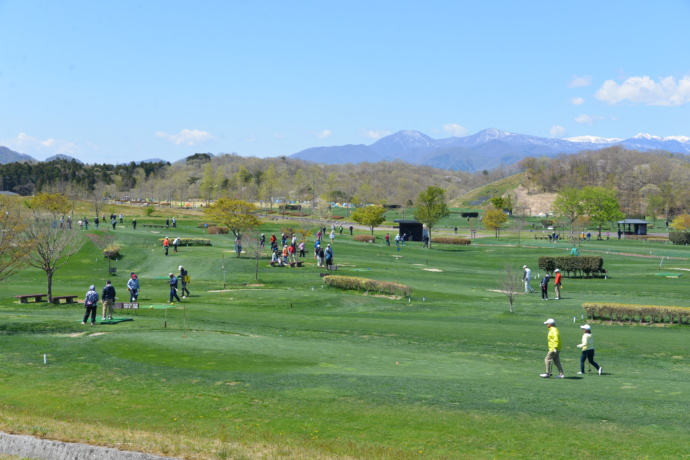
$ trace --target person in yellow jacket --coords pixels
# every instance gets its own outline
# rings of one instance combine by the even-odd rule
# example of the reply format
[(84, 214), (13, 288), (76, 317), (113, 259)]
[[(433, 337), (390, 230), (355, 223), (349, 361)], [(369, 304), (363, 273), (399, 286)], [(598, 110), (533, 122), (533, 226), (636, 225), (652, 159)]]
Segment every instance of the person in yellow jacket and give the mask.
[(577, 374), (584, 374), (584, 364), (587, 359), (597, 370), (599, 375), (603, 374), (602, 373), (602, 368), (594, 360), (594, 348), (592, 334), (590, 325), (586, 324), (580, 327), (585, 331), (582, 338), (582, 343), (577, 345), (577, 347), (582, 349), (582, 353), (580, 359), (580, 372)]
[(551, 371), (552, 363), (555, 364), (559, 371), (557, 378), (564, 378), (564, 372), (560, 360), (561, 341), (560, 334), (555, 324), (555, 319), (550, 318), (543, 323), (546, 324), (549, 331), (547, 336), (548, 346), (548, 352), (545, 359), (546, 373), (540, 375), (540, 377), (545, 378), (551, 377)]

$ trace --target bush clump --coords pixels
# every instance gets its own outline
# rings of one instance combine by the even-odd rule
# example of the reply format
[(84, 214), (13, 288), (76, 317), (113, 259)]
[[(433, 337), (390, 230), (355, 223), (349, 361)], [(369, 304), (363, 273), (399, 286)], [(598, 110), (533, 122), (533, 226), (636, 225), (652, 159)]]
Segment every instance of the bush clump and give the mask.
[(564, 257), (539, 257), (538, 262), (539, 268), (551, 273), (557, 268), (567, 276), (585, 276), (589, 277), (593, 275), (601, 276), (606, 273), (603, 267), (603, 258), (599, 256), (566, 256)]
[(358, 277), (338, 276), (331, 275), (324, 278), (326, 284), (333, 287), (350, 290), (355, 290), (373, 292), (384, 294), (397, 295), (408, 297), (411, 295), (412, 289), (411, 287), (395, 283), (381, 281)]
[(209, 234), (228, 234), (230, 230), (226, 227), (220, 226), (209, 226), (207, 230)]
[(690, 244), (690, 232), (669, 232), (669, 239), (673, 244), (680, 245), (686, 245)]
[(439, 236), (441, 237), (432, 237), (432, 243), (446, 244), (461, 245), (471, 245), (471, 240), (467, 238), (449, 237), (445, 237)]
[(103, 251), (104, 257), (111, 259), (117, 259), (119, 256), (120, 246), (114, 245), (108, 245)]
[(685, 307), (640, 305), (611, 303), (584, 303), (582, 304), (588, 318), (631, 322), (636, 321), (640, 323), (648, 322), (649, 323), (690, 324), (690, 308)]
[(344, 219), (344, 216), (335, 215), (331, 215), (330, 218), (331, 219), (335, 220), (339, 220)]
[(376, 240), (376, 236), (374, 235), (365, 235), (357, 234), (359, 235), (354, 235), (354, 240), (357, 241), (370, 243), (374, 243)]

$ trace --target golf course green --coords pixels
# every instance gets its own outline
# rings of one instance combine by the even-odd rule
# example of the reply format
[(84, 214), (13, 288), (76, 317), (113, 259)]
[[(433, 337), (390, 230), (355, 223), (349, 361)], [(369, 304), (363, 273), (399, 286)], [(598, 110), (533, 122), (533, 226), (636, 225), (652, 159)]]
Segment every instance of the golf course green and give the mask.
[[(333, 246), (337, 274), (399, 283), (413, 288), (411, 298), (343, 290), (326, 286), (312, 255), (313, 236), (309, 238), (304, 268), (270, 267), (267, 249), (258, 266), (249, 249), (238, 258), (233, 249), (233, 235), (208, 235), (195, 217), (179, 217), (177, 229), (146, 229), (141, 224), (158, 219), (139, 217), (137, 231), (126, 223), (109, 232), (121, 248), (115, 275), (109, 275), (107, 261), (90, 240), (53, 278), (53, 295), (84, 295), (92, 283), (99, 293), (110, 278), (120, 301), (129, 301), (126, 285), (130, 272), (137, 272), (141, 285), (138, 310), (117, 310), (115, 316), (133, 320), (100, 325), (100, 303), (96, 326), (82, 325), (83, 304), (21, 303), (13, 296), (46, 292), (46, 275), (30, 267), (4, 282), (0, 310), (0, 431), (194, 459), (315, 458), (407, 459), (412, 458), (689, 458), (690, 450), (690, 326), (586, 320), (582, 304), (595, 301), (688, 307), (690, 300), (690, 248), (622, 239), (582, 242), (579, 254), (603, 256), (607, 277), (563, 279), (563, 299), (541, 300), (539, 293), (518, 296), (512, 311), (499, 283), (509, 267), (520, 273), (524, 263), (532, 269), (532, 287), (538, 292), (539, 256), (567, 256), (570, 243), (533, 239), (529, 231), (480, 234), (469, 246), (409, 243), (404, 248), (386, 247), (381, 238), (391, 227), (377, 229), (377, 243), (357, 242), (349, 235), (336, 236)], [(565, 379), (541, 379), (547, 347), (545, 319), (554, 318), (562, 336)], [(582, 324), (591, 323), (598, 363), (604, 368), (601, 376), (593, 368), (578, 376)], [(189, 297), (169, 305), (167, 273), (178, 273), (181, 264), (190, 272)], [(212, 246), (183, 246), (165, 256), (159, 240), (163, 237), (210, 238)], [(272, 219), (260, 231), (280, 237), (281, 229), (305, 224)], [(452, 236), (454, 223), (446, 223), (433, 234)], [(682, 276), (655, 276), (661, 272)]]

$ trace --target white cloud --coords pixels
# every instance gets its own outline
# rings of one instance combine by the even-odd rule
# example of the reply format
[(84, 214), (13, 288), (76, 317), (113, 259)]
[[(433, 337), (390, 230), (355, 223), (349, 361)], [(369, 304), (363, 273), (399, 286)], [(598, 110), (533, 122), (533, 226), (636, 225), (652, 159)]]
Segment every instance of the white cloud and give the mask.
[(550, 126), (549, 132), (551, 137), (554, 138), (560, 138), (564, 137), (566, 133), (566, 129), (563, 126), (555, 125), (551, 127)]
[(155, 133), (156, 137), (161, 138), (176, 145), (185, 145), (192, 146), (198, 144), (207, 142), (216, 138), (210, 134), (210, 133), (196, 129), (192, 130), (188, 129), (184, 129), (176, 134), (170, 134), (160, 131)]
[(327, 129), (317, 133), (316, 136), (317, 138), (321, 139), (325, 139), (331, 136), (332, 136), (333, 132), (331, 130)]
[(275, 139), (283, 139), (286, 137), (283, 134), (279, 133), (274, 133), (273, 136)]
[(19, 133), (15, 138), (4, 141), (9, 147), (22, 153), (29, 152), (39, 152), (50, 155), (59, 154), (74, 154), (78, 149), (76, 144), (68, 141), (51, 138), (45, 140), (41, 140), (24, 133)]
[(589, 86), (592, 84), (592, 77), (590, 76), (580, 76), (574, 75), (568, 85), (569, 88), (575, 88)]
[(584, 98), (580, 97), (576, 97), (571, 99), (571, 103), (574, 105), (581, 105), (585, 102)]
[(655, 81), (647, 76), (627, 78), (621, 85), (612, 80), (607, 80), (596, 93), (595, 96), (598, 100), (612, 104), (627, 100), (633, 103), (661, 106), (679, 106), (690, 102), (690, 76), (686, 76), (677, 81), (674, 77), (665, 77)]
[(366, 138), (373, 139), (379, 139), (387, 136), (391, 134), (391, 132), (390, 131), (380, 130), (364, 130), (363, 134)]
[(451, 123), (443, 125), (443, 131), (453, 136), (464, 136), (468, 131), (466, 128), (458, 124)]
[(582, 114), (575, 118), (574, 119), (575, 122), (582, 124), (587, 124), (591, 125), (603, 118), (599, 116), (592, 116), (584, 114)]

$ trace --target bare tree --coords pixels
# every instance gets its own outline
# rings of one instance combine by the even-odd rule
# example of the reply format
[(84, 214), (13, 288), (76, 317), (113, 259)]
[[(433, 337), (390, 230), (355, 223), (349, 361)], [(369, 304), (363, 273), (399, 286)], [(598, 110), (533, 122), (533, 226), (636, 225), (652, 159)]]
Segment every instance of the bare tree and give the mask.
[(64, 214), (71, 206), (64, 196), (55, 194), (39, 194), (32, 198), (27, 204), (31, 212), (27, 214), (24, 225), (24, 237), (33, 242), (33, 246), (27, 254), (29, 264), (44, 271), (47, 276), (48, 301), (52, 303), (52, 282), (54, 274), (58, 269), (68, 263), (70, 257), (76, 253), (81, 247), (82, 239), (78, 230), (63, 226), (61, 229), (57, 222), (58, 217)]
[(504, 265), (504, 271), (503, 276), (499, 277), (498, 283), (501, 293), (508, 297), (510, 312), (513, 313), (513, 305), (518, 295), (521, 295), (523, 283), (520, 270), (516, 267), (509, 264)]
[(24, 223), (21, 216), (19, 207), (15, 201), (5, 196), (0, 196), (0, 281), (4, 280), (23, 268), (27, 264), (27, 260), (26, 256), (33, 246), (33, 240), (29, 239), (23, 237)]

